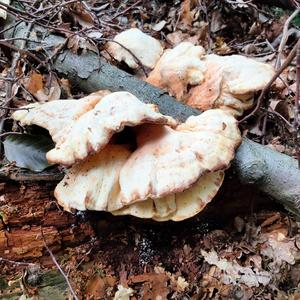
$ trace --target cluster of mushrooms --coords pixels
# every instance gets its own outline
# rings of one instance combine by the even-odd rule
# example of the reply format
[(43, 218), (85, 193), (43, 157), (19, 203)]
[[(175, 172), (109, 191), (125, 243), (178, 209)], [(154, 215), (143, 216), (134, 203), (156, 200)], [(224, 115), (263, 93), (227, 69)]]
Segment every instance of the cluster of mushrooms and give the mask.
[[(50, 164), (60, 164), (69, 167), (68, 172), (56, 188), (54, 194), (59, 204), (66, 209), (107, 211), (115, 215), (131, 215), (142, 218), (151, 218), (158, 221), (180, 221), (196, 215), (213, 199), (223, 182), (224, 172), (228, 167), (241, 140), (241, 136), (235, 117), (251, 106), (254, 92), (263, 88), (273, 74), (273, 69), (267, 65), (240, 56), (222, 57), (215, 55), (205, 55), (204, 48), (187, 43), (181, 43), (173, 49), (164, 51), (158, 41), (136, 29), (131, 29), (116, 36), (117, 43), (111, 42), (107, 45), (107, 50), (116, 60), (125, 61), (131, 68), (137, 68), (139, 63), (153, 70), (145, 81), (167, 90), (179, 100), (207, 111), (198, 116), (192, 116), (182, 123), (160, 113), (156, 106), (144, 103), (128, 92), (99, 91), (78, 100), (57, 100), (46, 103), (36, 103), (26, 106), (30, 110), (18, 110), (12, 116), (23, 125), (37, 125), (48, 130), (55, 144), (55, 148), (49, 151), (46, 156)], [(153, 51), (146, 52), (141, 45), (145, 45)], [(234, 64), (239, 64), (238, 69), (234, 69)]]
[(130, 67), (134, 69), (139, 67), (138, 63), (133, 58), (137, 58), (139, 63), (151, 69), (153, 69), (145, 80), (149, 83), (155, 86), (166, 90), (179, 101), (181, 101), (195, 108), (202, 110), (206, 110), (216, 108), (226, 109), (236, 116), (242, 115), (244, 111), (252, 107), (254, 93), (263, 89), (270, 80), (274, 74), (274, 69), (271, 65), (259, 62), (249, 58), (239, 55), (221, 56), (213, 54), (206, 54), (205, 49), (201, 46), (196, 46), (189, 42), (182, 42), (172, 49), (168, 49), (164, 50), (160, 43), (155, 39), (140, 31), (139, 29), (134, 28), (125, 31), (117, 35), (113, 42), (109, 42), (106, 49), (117, 61), (123, 61)]

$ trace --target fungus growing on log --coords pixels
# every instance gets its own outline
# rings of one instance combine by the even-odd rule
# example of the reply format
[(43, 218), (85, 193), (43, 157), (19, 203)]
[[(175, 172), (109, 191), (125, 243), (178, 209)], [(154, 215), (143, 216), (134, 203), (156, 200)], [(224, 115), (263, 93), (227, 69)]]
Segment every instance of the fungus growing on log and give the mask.
[(182, 192), (176, 193), (157, 199), (148, 199), (144, 201), (134, 203), (123, 208), (112, 212), (113, 215), (132, 215), (141, 218), (151, 218), (157, 221), (181, 221), (194, 216), (203, 210), (208, 203), (213, 199), (221, 186), (224, 178), (224, 171), (217, 171), (208, 173), (200, 177), (201, 178), (188, 189)]
[(274, 74), (274, 70), (271, 65), (259, 62), (254, 60), (240, 55), (222, 56), (212, 54), (205, 56), (204, 61), (206, 68), (205, 79), (201, 84), (191, 88), (189, 94), (186, 98), (186, 103), (191, 106), (201, 110), (205, 110), (213, 108), (218, 108), (229, 109), (233, 114), (238, 116), (243, 114), (244, 110), (251, 108), (253, 104), (253, 99), (254, 93), (264, 88), (268, 83)]
[[(150, 198), (159, 198), (171, 194), (184, 191), (190, 187), (203, 175), (207, 173), (226, 169), (229, 165), (230, 161), (234, 158), (234, 151), (241, 141), (241, 136), (235, 118), (229, 114), (219, 109), (207, 111), (196, 117), (195, 116), (188, 118), (186, 122), (173, 129), (168, 126), (146, 125), (139, 128), (137, 132), (137, 148), (127, 161), (121, 170), (120, 175), (120, 182), (123, 204), (129, 204), (138, 201)], [(140, 173), (142, 169), (142, 179)]]
[(58, 201), (59, 204), (69, 211), (73, 208), (79, 210), (85, 210), (110, 211), (117, 210), (123, 207), (120, 197), (120, 188), (118, 183), (120, 170), (131, 153), (126, 145), (113, 145), (109, 144), (101, 151), (88, 157), (80, 163), (74, 165), (57, 186), (55, 190), (54, 195)]
[[(59, 120), (59, 117), (43, 118), (47, 115), (51, 115), (56, 114), (56, 110), (59, 103), (63, 106), (64, 102), (71, 101), (70, 105), (74, 104), (74, 100), (59, 100), (48, 103), (45, 108), (43, 104), (32, 109), (28, 112), (24, 111), (20, 114), (14, 114), (13, 118), (20, 120), (22, 124), (33, 125), (37, 125), (46, 128), (54, 134), (53, 139), (55, 138), (56, 144), (55, 148), (51, 150), (47, 153), (47, 158), (49, 162), (53, 164), (58, 163), (69, 166), (85, 158), (90, 154), (100, 151), (108, 142), (114, 133), (122, 131), (125, 126), (135, 126), (144, 123), (152, 123), (163, 124), (176, 123), (169, 117), (164, 116), (156, 111), (156, 106), (143, 103), (130, 93), (126, 92), (116, 92), (107, 95), (99, 99), (97, 104), (90, 110), (84, 113), (82, 111), (80, 116), (68, 124), (66, 129), (63, 127), (58, 128), (59, 124), (53, 125), (53, 120)], [(69, 118), (61, 118), (66, 122)], [(51, 126), (56, 126), (53, 130)], [(65, 115), (69, 116), (68, 111)]]
[[(230, 114), (220, 109), (209, 110), (198, 116), (192, 116), (184, 123), (179, 125), (171, 118), (156, 112), (154, 107), (144, 104), (132, 95), (126, 92), (116, 92), (105, 96), (90, 110), (79, 117), (70, 128), (65, 136), (60, 136), (60, 141), (52, 151), (56, 151), (59, 163), (72, 165), (70, 170), (56, 188), (54, 194), (59, 204), (69, 211), (73, 209), (107, 211), (117, 215), (129, 214), (143, 218), (151, 218), (158, 221), (165, 221), (170, 220), (179, 221), (193, 216), (202, 210), (214, 197), (221, 185), (224, 177), (224, 170), (228, 168), (237, 147), (241, 141), (241, 136), (235, 118)], [(124, 130), (125, 126), (133, 127), (134, 140), (123, 138), (122, 142), (112, 136), (116, 133)], [(45, 116), (45, 111), (38, 105), (36, 113)], [(29, 113), (34, 116), (35, 107)], [(32, 120), (41, 120), (36, 115)], [(50, 128), (47, 124), (43, 123), (44, 128)], [(17, 119), (25, 120), (26, 115)]]
[(24, 126), (33, 124), (39, 126), (48, 130), (54, 142), (58, 143), (62, 142), (67, 135), (68, 131), (81, 116), (95, 107), (104, 96), (109, 94), (110, 92), (106, 90), (100, 90), (85, 97), (77, 100), (70, 99), (66, 100), (56, 100), (45, 103), (35, 103), (24, 106), (22, 110), (19, 110), (13, 113), (12, 117), (16, 120), (20, 122), (20, 124)]
[(204, 47), (196, 46), (189, 42), (184, 42), (172, 49), (167, 49), (159, 60), (154, 69), (149, 75), (146, 81), (155, 86), (168, 90), (169, 93), (178, 99), (182, 99), (187, 92), (188, 85), (193, 85), (200, 84), (204, 79), (204, 74), (206, 70), (206, 66), (201, 60), (205, 53)]
[(184, 123), (173, 129), (166, 125), (145, 124), (136, 128), (137, 149), (130, 152), (126, 145), (108, 145), (101, 151), (74, 165), (55, 190), (55, 196), (60, 204), (66, 209), (74, 208), (82, 210), (102, 210), (111, 212), (115, 215), (124, 215), (128, 214), (143, 218), (151, 218), (158, 221), (165, 221), (170, 220), (179, 221), (193, 216), (201, 211), (214, 197), (221, 185), (224, 177), (224, 170), (228, 167), (234, 155), (234, 151), (240, 142), (241, 138), (235, 119), (227, 113), (221, 110), (210, 110), (197, 117), (191, 117)]
[(146, 81), (157, 87), (165, 89), (179, 100), (195, 108), (202, 110), (207, 110), (213, 108), (218, 108), (227, 109), (234, 115), (242, 115), (244, 110), (251, 108), (253, 104), (253, 96), (255, 92), (263, 89), (270, 80), (274, 74), (274, 70), (272, 66), (238, 55), (225, 56), (213, 55), (205, 55), (204, 50), (201, 46), (195, 46), (190, 43), (184, 42), (170, 50), (166, 50), (149, 76)]
[(163, 49), (159, 41), (148, 35), (136, 28), (132, 28), (124, 31), (116, 35), (112, 42), (108, 42), (106, 49), (117, 61), (123, 61), (130, 67), (134, 69), (138, 68), (139, 65), (136, 59), (137, 57), (139, 61), (143, 65), (149, 68), (154, 68), (163, 51)]

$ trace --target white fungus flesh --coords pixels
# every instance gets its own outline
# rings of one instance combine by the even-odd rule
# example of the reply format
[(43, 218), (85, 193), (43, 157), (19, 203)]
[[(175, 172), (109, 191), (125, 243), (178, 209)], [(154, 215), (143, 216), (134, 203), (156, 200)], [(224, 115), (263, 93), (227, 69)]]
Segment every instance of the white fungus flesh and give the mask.
[(149, 68), (153, 68), (162, 54), (163, 49), (159, 41), (148, 35), (144, 33), (140, 30), (136, 28), (132, 28), (124, 31), (116, 35), (112, 42), (108, 42), (106, 49), (117, 61), (123, 61), (130, 67), (134, 69), (138, 68), (140, 63), (144, 66)]

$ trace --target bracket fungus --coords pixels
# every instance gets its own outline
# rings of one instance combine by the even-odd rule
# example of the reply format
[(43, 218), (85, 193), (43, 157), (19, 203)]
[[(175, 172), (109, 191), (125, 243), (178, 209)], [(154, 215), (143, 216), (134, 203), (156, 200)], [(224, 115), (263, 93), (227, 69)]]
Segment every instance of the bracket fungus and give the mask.
[[(241, 141), (241, 138), (236, 119), (229, 114), (219, 109), (206, 111), (199, 116), (193, 116), (188, 118), (186, 122), (174, 128), (167, 126), (148, 125), (139, 127), (137, 134), (137, 148), (124, 165), (120, 173), (120, 182), (122, 197), (122, 201), (126, 204), (149, 198), (159, 198), (171, 194), (184, 191), (190, 187), (203, 175), (209, 172), (226, 169), (233, 158), (235, 149)], [(140, 176), (141, 169), (143, 174), (142, 179)], [(135, 182), (139, 182), (138, 186)]]
[[(48, 129), (56, 144), (55, 148), (49, 151), (46, 156), (49, 162), (53, 164), (58, 163), (69, 166), (85, 158), (90, 154), (100, 151), (109, 141), (113, 134), (123, 130), (125, 126), (135, 126), (144, 123), (171, 124), (175, 124), (175, 121), (157, 112), (155, 106), (150, 104), (144, 104), (133, 95), (127, 92), (117, 92), (108, 94), (103, 97), (99, 97), (98, 102), (93, 108), (86, 112), (81, 111), (77, 113), (76, 118), (72, 112), (60, 112), (64, 117), (56, 116), (56, 110), (59, 104), (69, 107), (79, 100), (58, 100), (39, 106), (33, 108), (28, 112), (24, 111), (20, 114), (14, 114), (12, 117), (27, 125), (37, 125)], [(62, 119), (62, 123), (52, 124)], [(64, 125), (68, 128), (60, 127), (60, 133), (58, 126)], [(70, 124), (66, 125), (67, 120), (70, 120)], [(45, 116), (53, 116), (49, 118), (45, 118)]]
[(221, 108), (230, 110), (234, 115), (238, 116), (243, 114), (244, 110), (251, 108), (253, 104), (253, 99), (254, 93), (264, 88), (271, 79), (274, 74), (274, 70), (272, 66), (268, 64), (255, 61), (255, 60), (240, 55), (220, 56), (213, 54), (209, 55), (206, 55), (204, 59), (207, 69), (205, 75), (205, 79), (200, 85), (191, 88), (189, 94), (186, 98), (186, 103), (196, 108), (203, 110), (214, 108)]
[[(151, 218), (158, 221), (174, 220), (179, 221), (193, 216), (202, 210), (213, 198), (222, 184), (224, 173), (234, 156), (235, 150), (241, 141), (241, 136), (235, 118), (227, 112), (220, 109), (209, 110), (198, 116), (192, 116), (184, 123), (178, 124), (171, 118), (158, 113), (153, 106), (142, 103), (134, 96), (126, 92), (116, 92), (103, 96), (91, 109), (84, 113), (70, 113), (72, 123), (67, 132), (63, 129), (55, 148), (51, 150), (56, 156), (59, 163), (70, 165), (71, 167), (61, 182), (57, 185), (54, 194), (59, 204), (69, 211), (73, 209), (107, 211), (115, 215), (123, 215), (128, 214), (143, 218)], [(55, 120), (55, 112), (48, 102), (21, 114), (14, 114), (14, 118), (26, 124), (36, 124), (45, 128), (52, 128), (48, 122)], [(129, 132), (134, 135), (134, 142), (126, 136), (125, 126), (135, 127)], [(126, 138), (119, 140), (112, 136), (120, 131)], [(48, 159), (53, 163), (53, 156), (47, 155)], [(51, 118), (40, 120), (50, 114)], [(58, 118), (63, 113), (58, 110)], [(63, 103), (68, 100), (57, 100)], [(54, 108), (58, 103), (54, 102)], [(55, 137), (57, 133), (54, 129)]]
[(189, 42), (181, 43), (173, 49), (169, 49), (165, 50), (162, 56), (159, 60), (154, 69), (149, 75), (146, 81), (155, 86), (168, 90), (170, 94), (180, 100), (187, 92), (188, 85), (193, 85), (200, 84), (204, 79), (204, 74), (206, 70), (206, 66), (201, 60), (205, 53), (203, 46), (195, 46)]
[(67, 136), (67, 132), (82, 115), (93, 109), (104, 96), (110, 93), (108, 90), (100, 90), (85, 97), (77, 100), (70, 99), (66, 100), (56, 100), (45, 103), (35, 103), (22, 107), (24, 109), (14, 112), (12, 116), (15, 120), (19, 121), (22, 126), (31, 125), (36, 125), (48, 130), (54, 142), (59, 143)]
[(154, 69), (149, 75), (146, 81), (157, 87), (165, 89), (178, 100), (182, 101), (191, 106), (201, 110), (207, 110), (213, 108), (220, 108), (229, 110), (234, 115), (242, 115), (243, 111), (252, 107), (253, 103), (253, 96), (255, 92), (263, 89), (274, 75), (274, 70), (272, 66), (240, 55), (220, 56), (215, 54), (205, 55), (204, 50), (201, 46), (195, 46), (190, 43), (183, 42), (173, 49), (165, 51)]
[(124, 31), (116, 35), (112, 42), (108, 42), (106, 49), (117, 61), (124, 61), (127, 65), (133, 69), (137, 69), (139, 65), (136, 58), (145, 66), (149, 68), (154, 68), (163, 51), (163, 49), (159, 41), (148, 35), (136, 28), (132, 28)]
[(113, 215), (132, 215), (141, 218), (151, 218), (157, 221), (181, 221), (194, 216), (203, 210), (208, 203), (213, 199), (221, 186), (224, 178), (224, 171), (217, 171), (208, 173), (202, 176), (188, 189), (182, 192), (176, 193), (157, 199), (148, 199), (144, 201), (134, 203), (112, 212)]
[(213, 198), (221, 186), (224, 176), (223, 170), (227, 169), (234, 155), (235, 148), (239, 145), (241, 139), (236, 120), (226, 112), (219, 110), (210, 110), (197, 117), (191, 117), (184, 123), (173, 129), (167, 125), (144, 124), (136, 129), (137, 148), (133, 151), (126, 145), (115, 145), (109, 144), (99, 152), (74, 165), (55, 189), (55, 196), (60, 204), (67, 210), (74, 208), (81, 210), (101, 210), (108, 211), (115, 215), (132, 215), (142, 218), (151, 218), (158, 221), (165, 221), (170, 220), (179, 221), (193, 216), (200, 212)]

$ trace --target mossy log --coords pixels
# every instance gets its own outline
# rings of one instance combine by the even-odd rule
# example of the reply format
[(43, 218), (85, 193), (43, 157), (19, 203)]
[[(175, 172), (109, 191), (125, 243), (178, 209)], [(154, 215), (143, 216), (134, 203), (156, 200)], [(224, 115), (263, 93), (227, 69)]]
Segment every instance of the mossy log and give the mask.
[[(185, 105), (177, 101), (171, 97), (164, 91), (144, 82), (106, 62), (99, 57), (99, 55), (91, 51), (87, 51), (79, 55), (61, 46), (65, 44), (65, 38), (54, 34), (45, 34), (45, 29), (41, 27), (35, 26), (31, 38), (42, 43), (38, 45), (35, 43), (28, 43), (28, 50), (37, 52), (43, 49), (49, 56), (53, 57), (52, 64), (55, 70), (65, 77), (69, 79), (73, 86), (78, 88), (86, 93), (90, 93), (100, 89), (108, 89), (112, 91), (120, 91), (125, 90), (137, 96), (141, 101), (158, 105), (160, 111), (164, 114), (169, 115), (179, 120), (184, 121), (189, 115), (196, 115), (202, 112)], [(233, 170), (237, 176), (243, 183), (253, 185), (263, 192), (279, 202), (296, 215), (300, 217), (300, 170), (298, 169), (296, 160), (286, 155), (278, 153), (256, 143), (244, 138), (233, 163)], [(10, 38), (23, 37), (26, 30), (26, 24), (21, 23), (14, 29), (5, 33), (5, 38)], [(21, 42), (15, 41), (15, 45), (17, 48)]]

